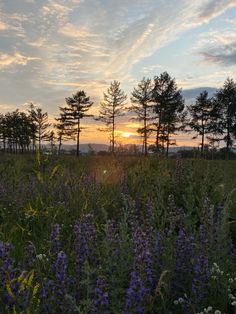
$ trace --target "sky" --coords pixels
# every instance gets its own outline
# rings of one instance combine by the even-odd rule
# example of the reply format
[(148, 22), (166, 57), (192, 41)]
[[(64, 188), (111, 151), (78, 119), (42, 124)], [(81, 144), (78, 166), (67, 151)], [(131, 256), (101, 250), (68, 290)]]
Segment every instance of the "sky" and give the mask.
[[(128, 105), (131, 90), (144, 76), (152, 78), (165, 71), (175, 78), (178, 85), (182, 89), (187, 103), (191, 103), (202, 90), (207, 89), (211, 92), (222, 86), (227, 77), (236, 78), (236, 0), (39, 0), (0, 0), (0, 112), (4, 113), (18, 108), (25, 111), (30, 102), (37, 104), (49, 113), (50, 121), (58, 114), (58, 106), (65, 105), (65, 98), (82, 89), (89, 95), (94, 103), (92, 113), (97, 115), (102, 97), (112, 80), (116, 79), (121, 82), (121, 87), (128, 95)], [(102, 125), (91, 119), (86, 119), (81, 137), (82, 143), (107, 143), (107, 135), (97, 130)], [(126, 117), (120, 119), (117, 128), (118, 140), (124, 143), (139, 142), (136, 132), (137, 125)], [(179, 135), (177, 141), (178, 145), (198, 145), (198, 140), (192, 142), (191, 136)]]

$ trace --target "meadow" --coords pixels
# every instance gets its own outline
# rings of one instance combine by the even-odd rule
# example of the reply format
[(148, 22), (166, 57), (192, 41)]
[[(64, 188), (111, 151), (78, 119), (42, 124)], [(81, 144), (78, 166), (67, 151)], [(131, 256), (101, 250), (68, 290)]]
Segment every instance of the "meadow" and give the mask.
[(0, 313), (73, 313), (126, 314), (130, 313), (191, 314), (204, 313), (227, 314), (236, 313), (236, 161), (210, 161), (198, 159), (183, 159), (179, 156), (168, 160), (155, 157), (97, 156), (86, 157), (31, 155), (13, 155), (1, 154), (0, 160)]

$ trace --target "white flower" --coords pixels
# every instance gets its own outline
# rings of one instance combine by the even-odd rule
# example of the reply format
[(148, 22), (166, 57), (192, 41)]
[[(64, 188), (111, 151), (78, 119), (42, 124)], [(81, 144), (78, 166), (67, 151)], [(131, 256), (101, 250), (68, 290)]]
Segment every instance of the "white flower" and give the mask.
[(174, 300), (174, 305), (178, 305), (179, 304), (178, 300)]
[(46, 255), (44, 254), (38, 254), (37, 256), (36, 254), (36, 259), (41, 260), (46, 259)]
[(236, 306), (236, 301), (234, 301), (230, 304), (233, 306)]
[(178, 301), (180, 304), (184, 302), (184, 299), (183, 298), (179, 298)]
[(213, 313), (216, 314), (221, 314), (221, 311), (219, 310), (217, 310)]

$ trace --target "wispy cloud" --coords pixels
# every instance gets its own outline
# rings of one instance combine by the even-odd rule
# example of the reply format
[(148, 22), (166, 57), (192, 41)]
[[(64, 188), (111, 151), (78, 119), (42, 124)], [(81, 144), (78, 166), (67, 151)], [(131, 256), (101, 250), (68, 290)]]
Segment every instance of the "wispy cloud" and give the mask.
[(2, 69), (16, 65), (21, 65), (25, 66), (30, 61), (36, 60), (40, 60), (40, 58), (25, 56), (19, 53), (16, 53), (13, 55), (8, 54), (4, 53), (0, 53), (0, 69)]
[(227, 10), (231, 8), (236, 7), (236, 1), (234, 0), (213, 0), (209, 1), (205, 1), (205, 2), (200, 9), (199, 17), (200, 19), (206, 22), (215, 17), (223, 13)]
[[(188, 31), (210, 21), (236, 5), (236, 0), (198, 0), (194, 1), (184, 0), (119, 0), (30, 0), (14, 1), (2, 1), (0, 8), (0, 32), (1, 40), (0, 69), (4, 70), (4, 76), (0, 81), (0, 95), (4, 91), (6, 100), (11, 93), (7, 89), (10, 80), (21, 91), (20, 96), (25, 96), (26, 100), (34, 96), (39, 100), (54, 108), (63, 102), (63, 97), (79, 88), (83, 88), (92, 95), (97, 103), (111, 80), (116, 79), (122, 81), (122, 86), (128, 90), (139, 78), (134, 76), (133, 72), (134, 66), (152, 55), (159, 50), (182, 36)], [(235, 60), (235, 37), (230, 32), (223, 37), (217, 31), (213, 36), (202, 37), (197, 51), (203, 56), (205, 61), (220, 64), (233, 64)], [(202, 83), (200, 78), (195, 75), (190, 78), (184, 79), (185, 73), (177, 81), (187, 87), (198, 86)], [(157, 59), (155, 64), (144, 65), (141, 70), (141, 74), (147, 76), (152, 72), (165, 70)], [(210, 40), (215, 41), (210, 44), (205, 41)], [(18, 82), (19, 76), (25, 79)], [(205, 86), (207, 77), (203, 77)], [(15, 99), (17, 103), (23, 99)]]
[(233, 24), (231, 24), (231, 27), (227, 26), (220, 30), (212, 30), (202, 35), (200, 39), (196, 48), (199, 54), (202, 56), (205, 63), (214, 65), (215, 64), (234, 67), (236, 63), (236, 36), (234, 28), (235, 28)]

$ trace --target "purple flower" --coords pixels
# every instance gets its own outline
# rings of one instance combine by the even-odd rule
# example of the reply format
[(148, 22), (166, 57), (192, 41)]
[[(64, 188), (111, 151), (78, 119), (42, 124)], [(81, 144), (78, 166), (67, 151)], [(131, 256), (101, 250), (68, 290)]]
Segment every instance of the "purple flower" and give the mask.
[(116, 253), (118, 252), (119, 240), (119, 234), (117, 226), (113, 220), (108, 220), (105, 227), (106, 227), (106, 238), (109, 242), (112, 247), (113, 249), (114, 247), (114, 252)]
[(61, 283), (62, 284), (64, 283), (66, 278), (67, 262), (67, 258), (66, 254), (62, 251), (58, 253), (57, 258), (55, 264), (55, 272), (57, 281)]
[(135, 313), (139, 314), (143, 314), (145, 311), (145, 305), (147, 296), (149, 292), (149, 289), (145, 288), (145, 287), (140, 276), (137, 272), (133, 271), (135, 272), (131, 272), (131, 275), (129, 287), (127, 290), (126, 297), (125, 308), (123, 312), (123, 314)]
[(8, 258), (10, 253), (13, 249), (13, 246), (9, 243), (4, 244), (4, 243), (0, 241), (0, 259), (4, 260), (4, 259)]
[(177, 184), (181, 182), (183, 177), (183, 162), (182, 158), (181, 153), (178, 153), (176, 159), (176, 167), (175, 174), (176, 182)]
[(94, 292), (94, 296), (92, 304), (92, 313), (97, 314), (99, 313), (106, 314), (108, 310), (109, 302), (107, 288), (105, 282), (100, 278), (98, 278), (96, 283), (96, 287)]
[(80, 283), (82, 280), (83, 272), (83, 268), (85, 261), (87, 261), (91, 264), (93, 260), (95, 255), (95, 230), (93, 220), (93, 215), (88, 214), (83, 217), (83, 222), (77, 221), (74, 227), (75, 235), (75, 250), (77, 262), (77, 299), (80, 299), (81, 295)]
[(192, 285), (192, 290), (193, 296), (196, 301), (198, 307), (197, 308), (199, 309), (207, 295), (209, 287), (209, 281), (210, 273), (208, 264), (208, 260), (207, 256), (202, 253), (198, 256), (198, 257), (195, 263), (194, 268), (194, 275)]
[(190, 277), (192, 272), (193, 266), (193, 261), (195, 254), (195, 248), (194, 237), (186, 233), (184, 229), (180, 229), (179, 233), (176, 240), (175, 248), (173, 254), (173, 259), (174, 263), (173, 267), (172, 290), (173, 297), (176, 299), (184, 294), (188, 290), (188, 286), (191, 278)]
[(150, 249), (150, 247), (146, 233), (142, 231), (143, 230), (139, 227), (138, 227), (135, 232), (133, 236), (134, 250), (134, 269), (138, 271), (139, 273), (144, 275), (145, 281), (147, 285), (152, 285), (154, 281), (153, 274), (153, 264), (152, 255)]
[(34, 247), (33, 243), (29, 243), (25, 248), (25, 259), (24, 264), (27, 269), (28, 269), (32, 268), (36, 257), (35, 247)]
[(168, 214), (168, 218), (169, 226), (170, 230), (175, 232), (182, 228), (182, 229), (184, 228), (185, 216), (186, 216), (185, 213), (184, 209), (180, 207), (177, 207), (175, 201), (174, 197), (171, 193), (168, 198), (168, 206), (167, 210)]
[(77, 258), (78, 274), (80, 274), (81, 273), (83, 264), (86, 259), (90, 260), (93, 257), (95, 241), (95, 231), (93, 221), (93, 215), (88, 214), (84, 216), (83, 222), (77, 221), (74, 227), (75, 233), (75, 249)]
[(58, 252), (59, 252), (61, 248), (61, 244), (59, 240), (61, 228), (59, 224), (55, 224), (52, 229), (51, 235), (50, 236), (51, 248), (52, 254), (56, 256)]

